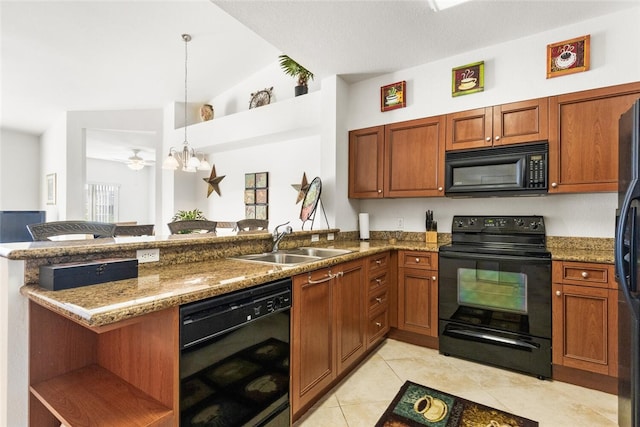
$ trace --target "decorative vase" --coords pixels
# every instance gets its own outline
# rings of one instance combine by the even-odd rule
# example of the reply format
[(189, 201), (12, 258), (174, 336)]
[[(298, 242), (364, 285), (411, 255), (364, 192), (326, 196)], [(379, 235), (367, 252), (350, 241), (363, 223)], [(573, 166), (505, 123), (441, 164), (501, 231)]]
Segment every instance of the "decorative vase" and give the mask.
[(306, 94), (308, 93), (308, 86), (304, 85), (298, 85), (300, 86), (295, 86), (295, 97)]

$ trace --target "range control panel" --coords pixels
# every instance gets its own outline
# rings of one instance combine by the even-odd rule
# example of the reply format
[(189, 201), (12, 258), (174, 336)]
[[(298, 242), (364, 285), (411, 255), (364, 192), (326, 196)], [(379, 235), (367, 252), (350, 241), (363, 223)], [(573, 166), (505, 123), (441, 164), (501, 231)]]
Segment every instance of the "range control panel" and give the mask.
[(524, 233), (529, 234), (533, 233), (538, 234), (545, 234), (544, 218), (541, 216), (454, 216), (452, 224), (452, 233), (460, 232), (493, 233), (516, 234)]

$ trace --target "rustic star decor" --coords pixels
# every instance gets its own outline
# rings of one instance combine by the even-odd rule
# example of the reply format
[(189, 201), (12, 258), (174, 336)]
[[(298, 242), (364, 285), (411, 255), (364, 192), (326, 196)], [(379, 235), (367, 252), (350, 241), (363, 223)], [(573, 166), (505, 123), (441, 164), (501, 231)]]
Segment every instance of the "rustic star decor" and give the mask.
[(297, 204), (303, 200), (305, 196), (307, 190), (309, 186), (306, 175), (303, 171), (303, 175), (302, 180), (300, 184), (292, 184), (292, 186), (298, 193), (296, 204)]
[(209, 178), (201, 178), (208, 183), (208, 190), (207, 199), (211, 195), (214, 190), (221, 197), (221, 192), (219, 187), (219, 183), (226, 177), (224, 176), (217, 176), (216, 173), (215, 165), (213, 165), (210, 176)]

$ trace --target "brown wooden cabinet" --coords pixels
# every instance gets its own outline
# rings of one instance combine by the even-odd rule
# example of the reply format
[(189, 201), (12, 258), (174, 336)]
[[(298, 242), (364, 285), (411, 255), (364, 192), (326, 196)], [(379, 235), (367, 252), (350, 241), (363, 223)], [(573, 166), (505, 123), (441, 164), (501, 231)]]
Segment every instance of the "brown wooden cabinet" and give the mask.
[(553, 294), (552, 298), (553, 316), (553, 364), (617, 378), (617, 341), (617, 287), (614, 277), (614, 266), (609, 264), (554, 261), (552, 270), (553, 280)]
[(634, 101), (640, 97), (640, 83), (632, 83), (550, 97), (549, 170), (550, 193), (617, 191), (618, 167), (618, 121), (621, 114), (628, 110)]
[(366, 349), (366, 339), (367, 315), (365, 307), (366, 295), (365, 272), (363, 260), (357, 260), (293, 277), (293, 281), (291, 377), (292, 381), (291, 406), (294, 415), (316, 400), (320, 395), (337, 377), (341, 372), (349, 367), (363, 355)]
[(444, 172), (444, 154), (445, 116), (436, 116), (391, 124), (389, 125), (357, 130), (349, 131), (349, 198), (412, 197), (443, 196)]
[(40, 427), (59, 427), (62, 423), (70, 427), (92, 425), (133, 426), (177, 426), (179, 422), (178, 412), (179, 354), (178, 308), (172, 308), (99, 328), (87, 328), (30, 301), (30, 351), (29, 381), (30, 385), (29, 425)]
[(390, 252), (370, 256), (367, 260), (367, 276), (368, 280), (367, 293), (367, 319), (368, 323), (367, 330), (367, 348), (371, 348), (384, 339), (390, 327), (389, 304), (391, 293), (389, 265), (390, 261)]
[(531, 100), (516, 102), (502, 105), (452, 113), (447, 116), (446, 151), (452, 150), (487, 147), (540, 141), (548, 139), (549, 121), (549, 98), (540, 98)]
[(437, 277), (438, 257), (437, 253), (410, 251), (400, 251), (398, 263), (398, 329), (437, 338), (438, 330), (438, 286)]

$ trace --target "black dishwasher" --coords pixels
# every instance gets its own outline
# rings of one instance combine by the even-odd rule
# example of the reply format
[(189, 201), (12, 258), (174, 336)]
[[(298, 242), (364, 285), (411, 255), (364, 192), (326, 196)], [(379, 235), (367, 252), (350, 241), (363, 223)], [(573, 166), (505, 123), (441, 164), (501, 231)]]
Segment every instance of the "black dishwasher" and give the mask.
[(277, 427), (290, 425), (289, 382), (291, 279), (284, 279), (181, 306), (180, 311), (180, 414), (181, 426), (252, 426)]

